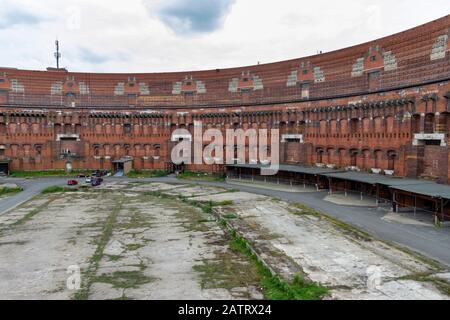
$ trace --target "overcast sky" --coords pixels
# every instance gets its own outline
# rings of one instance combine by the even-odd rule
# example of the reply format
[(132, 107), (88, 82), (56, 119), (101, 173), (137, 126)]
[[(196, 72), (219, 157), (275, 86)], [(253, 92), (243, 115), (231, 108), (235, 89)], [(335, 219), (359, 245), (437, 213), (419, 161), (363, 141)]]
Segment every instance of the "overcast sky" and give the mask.
[(315, 54), (318, 50), (329, 51), (371, 40), (419, 25), (450, 13), (450, 0), (346, 0), (336, 1), (326, 0), (136, 0), (0, 0), (0, 66), (42, 70), (56, 64), (53, 57), (55, 37), (60, 40), (62, 55), (61, 65), (72, 71), (117, 72), (149, 72), (212, 69), (271, 62)]

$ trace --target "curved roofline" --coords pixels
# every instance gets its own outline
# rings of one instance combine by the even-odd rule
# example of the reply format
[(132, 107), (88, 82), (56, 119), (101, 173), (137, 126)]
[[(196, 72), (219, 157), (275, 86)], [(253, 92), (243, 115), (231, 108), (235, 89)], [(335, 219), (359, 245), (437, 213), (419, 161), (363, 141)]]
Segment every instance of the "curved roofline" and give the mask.
[[(448, 20), (447, 24), (450, 24), (450, 14), (442, 17), (420, 25), (397, 33), (358, 44), (320, 54), (312, 55), (291, 59), (260, 64), (223, 68), (195, 70), (164, 72), (92, 72), (76, 71), (72, 72), (68, 69), (67, 73), (74, 74), (118, 75), (129, 75), (133, 76), (144, 75), (166, 75), (187, 74), (191, 74), (222, 71), (229, 71), (247, 69), (252, 69), (262, 67), (273, 66), (279, 64), (293, 63), (304, 60), (314, 60), (319, 57), (323, 59), (325, 57), (345, 55), (343, 53), (357, 49), (361, 47), (361, 49), (366, 48), (370, 45), (384, 42), (388, 42), (403, 35), (412, 33), (415, 31), (428, 29), (435, 25), (437, 29)], [(0, 69), (42, 73), (40, 72), (49, 73), (64, 73), (64, 70), (56, 71), (52, 71), (29, 69), (22, 69), (7, 67), (0, 67)]]

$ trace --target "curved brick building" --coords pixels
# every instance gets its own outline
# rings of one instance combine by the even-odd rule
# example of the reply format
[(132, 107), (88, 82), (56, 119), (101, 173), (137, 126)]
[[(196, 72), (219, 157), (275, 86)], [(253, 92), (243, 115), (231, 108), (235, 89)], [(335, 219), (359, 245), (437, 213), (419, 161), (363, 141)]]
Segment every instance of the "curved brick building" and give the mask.
[[(115, 161), (127, 158), (135, 169), (162, 169), (170, 167), (171, 134), (175, 128), (193, 129), (194, 120), (203, 120), (204, 127), (229, 128), (279, 128), (281, 135), (281, 163), (377, 172), (403, 177), (424, 177), (448, 184), (450, 176), (448, 139), (450, 128), (450, 15), (401, 33), (341, 50), (293, 60), (240, 68), (170, 73), (112, 74), (76, 73), (60, 69), (34, 71), (0, 68), (0, 166), (2, 171), (62, 169), (69, 163), (75, 168), (98, 169), (113, 169)], [(204, 166), (191, 169), (218, 170), (222, 168)]]

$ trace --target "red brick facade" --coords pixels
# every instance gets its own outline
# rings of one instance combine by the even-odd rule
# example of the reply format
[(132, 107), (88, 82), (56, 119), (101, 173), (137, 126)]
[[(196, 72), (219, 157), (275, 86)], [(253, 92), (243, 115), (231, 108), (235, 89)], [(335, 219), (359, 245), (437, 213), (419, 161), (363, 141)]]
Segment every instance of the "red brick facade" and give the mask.
[[(133, 158), (133, 167), (137, 169), (164, 169), (170, 161), (170, 153), (174, 143), (169, 140), (175, 128), (185, 128), (193, 131), (194, 120), (202, 120), (205, 128), (280, 128), (282, 141), (280, 149), (281, 162), (358, 168), (365, 171), (381, 169), (394, 172), (396, 176), (427, 177), (449, 184), (450, 175), (448, 139), (450, 129), (450, 15), (422, 26), (388, 37), (338, 51), (283, 62), (239, 68), (177, 73), (133, 74), (102, 74), (74, 73), (63, 70), (34, 71), (0, 68), (0, 160), (11, 160), (11, 170), (63, 169), (69, 161), (74, 168), (111, 169), (113, 161), (128, 156)], [(193, 167), (193, 170), (213, 170), (207, 166)]]

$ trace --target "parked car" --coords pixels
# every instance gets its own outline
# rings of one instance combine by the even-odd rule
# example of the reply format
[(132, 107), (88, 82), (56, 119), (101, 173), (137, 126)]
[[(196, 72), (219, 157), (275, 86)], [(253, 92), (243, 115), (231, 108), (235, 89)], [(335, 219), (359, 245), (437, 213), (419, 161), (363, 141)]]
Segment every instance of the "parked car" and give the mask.
[(99, 170), (95, 170), (97, 171), (94, 171), (93, 176), (98, 177), (102, 177), (103, 175), (103, 171)]
[(96, 186), (100, 186), (101, 184), (101, 182), (99, 178), (94, 178), (93, 180), (92, 178), (91, 186), (96, 187)]
[(87, 184), (91, 184), (92, 180), (93, 179), (89, 176), (85, 178), (85, 183)]
[(68, 180), (67, 184), (70, 186), (74, 186), (78, 185), (78, 181), (74, 180)]
[(79, 173), (77, 177), (80, 178), (86, 178), (86, 174), (80, 173), (80, 175)]

